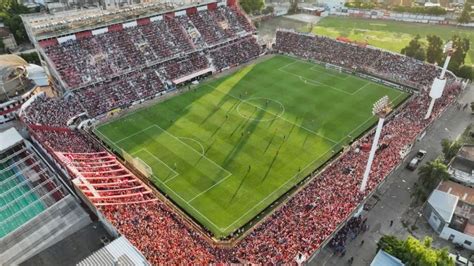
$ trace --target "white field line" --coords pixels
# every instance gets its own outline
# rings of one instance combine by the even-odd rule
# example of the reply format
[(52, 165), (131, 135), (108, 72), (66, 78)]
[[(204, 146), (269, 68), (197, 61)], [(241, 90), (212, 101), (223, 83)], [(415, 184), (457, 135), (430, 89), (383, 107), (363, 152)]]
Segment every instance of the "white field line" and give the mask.
[(356, 94), (363, 89), (367, 87), (367, 86), (372, 84), (369, 80), (368, 82), (352, 93), (352, 95)]
[[(245, 216), (247, 215), (263, 202), (267, 200), (268, 198), (272, 196), (291, 181), (292, 181), (297, 177), (299, 176), (300, 172), (299, 172), (289, 179), (279, 187), (272, 192), (242, 215), (236, 220), (231, 224), (227, 227), (223, 229), (226, 230), (239, 221)], [(327, 151), (312, 161), (307, 164), (302, 170), (303, 171), (305, 170), (315, 162), (320, 159), (333, 149), (335, 147), (340, 143), (335, 143), (334, 145), (330, 147)]]
[(278, 70), (284, 73), (292, 75), (297, 77), (301, 79), (301, 80), (305, 80), (314, 83), (313, 85), (319, 84), (320, 86), (329, 88), (339, 92), (342, 93), (349, 95), (353, 95), (352, 94), (343, 90), (341, 90), (335, 87), (328, 85), (322, 83), (316, 80), (311, 79), (303, 77), (303, 76), (287, 71), (281, 68), (278, 69)]
[(275, 114), (264, 109), (258, 106), (248, 102), (240, 99), (240, 98), (233, 95), (232, 94), (221, 91), (217, 88), (210, 85), (206, 85), (223, 94), (228, 95), (238, 100), (242, 103), (244, 103), (250, 105), (267, 113), (272, 115), (277, 116), (276, 119), (282, 119), (282, 120), (295, 126), (305, 130), (317, 136), (333, 143), (337, 143), (338, 142), (327, 137), (323, 136), (316, 132), (303, 126), (297, 124), (281, 116), (279, 117)]
[(202, 144), (198, 141), (192, 138), (186, 137), (179, 137), (177, 138), (183, 139), (187, 139), (193, 141), (193, 142), (198, 144), (200, 147), (202, 152), (201, 153), (203, 156), (205, 152), (205, 150)]
[(163, 187), (164, 185), (165, 187), (179, 198), (190, 207), (203, 218), (213, 225), (215, 229), (216, 229), (222, 233), (226, 230), (225, 229), (218, 226), (213, 222), (206, 216), (202, 214), (202, 213), (189, 203), (185, 200), (177, 193), (163, 182), (160, 180), (154, 175), (153, 175), (158, 182), (162, 183)]
[[(337, 79), (344, 80), (346, 80), (350, 78), (351, 76), (345, 73), (340, 72), (342, 73), (339, 74), (343, 74), (345, 77), (343, 78), (339, 77), (339, 76), (334, 74), (328, 73), (326, 73), (331, 71), (324, 71), (317, 68), (321, 67), (323, 67), (318, 65), (314, 65), (310, 68), (309, 68), (310, 70), (321, 74), (324, 75), (331, 76)], [(328, 70), (330, 69), (325, 69)]]
[(215, 184), (203, 191), (198, 194), (194, 197), (188, 201), (186, 202), (189, 204), (194, 200), (210, 190), (221, 183), (227, 179), (231, 176), (232, 176), (232, 174), (228, 174), (228, 175), (220, 180)]
[(150, 126), (146, 128), (132, 134), (119, 140), (115, 142), (116, 144), (126, 140), (139, 134), (140, 134), (145, 131), (150, 129), (151, 128), (155, 126), (153, 125), (151, 126)]
[(118, 145), (105, 135), (101, 132), (95, 128), (94, 128), (95, 130), (94, 131), (100, 135), (109, 142), (113, 145), (116, 147), (114, 148), (121, 148)]
[(177, 137), (165, 130), (156, 124), (153, 125), (158, 128), (166, 134), (167, 134), (173, 138), (174, 138), (190, 149), (198, 154), (213, 164), (217, 167), (226, 172), (228, 173), (226, 174), (233, 174), (221, 166), (216, 163), (212, 160), (210, 159), (206, 156), (202, 154), (186, 143), (181, 140)]
[[(198, 210), (184, 199), (176, 192), (168, 186), (167, 185), (167, 184), (160, 180), (157, 176), (153, 174), (153, 177), (165, 187), (172, 193), (174, 194), (191, 208), (203, 218), (213, 225), (215, 229), (216, 229), (222, 233), (224, 232), (224, 229), (218, 226), (214, 223), (206, 216), (204, 215)], [(199, 152), (194, 150), (193, 148), (188, 145), (184, 143), (183, 143), (194, 151), (199, 153)], [(177, 138), (176, 137), (165, 131), (168, 135), (169, 134), (175, 138)], [(118, 145), (114, 142), (112, 142), (112, 143), (118, 147)], [(219, 166), (222, 169), (226, 171), (231, 174), (231, 173)], [(163, 130), (163, 129), (159, 127), (160, 126), (154, 125), (156, 126)], [(212, 162), (215, 164), (216, 163), (210, 160)]]
[(172, 171), (175, 174), (170, 178), (168, 179), (164, 182), (168, 182), (169, 180), (174, 178), (179, 175), (179, 173), (173, 169), (167, 164), (150, 152), (145, 148), (143, 148), (131, 154), (132, 155), (139, 153), (142, 151), (145, 151), (147, 153), (156, 160), (160, 162), (165, 165), (168, 169)]

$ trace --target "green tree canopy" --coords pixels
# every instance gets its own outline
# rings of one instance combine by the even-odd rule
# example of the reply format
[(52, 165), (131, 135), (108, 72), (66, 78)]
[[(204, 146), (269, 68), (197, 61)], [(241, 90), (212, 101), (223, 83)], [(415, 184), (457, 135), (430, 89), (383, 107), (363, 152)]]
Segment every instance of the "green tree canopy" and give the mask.
[(420, 181), (426, 191), (431, 191), (438, 185), (441, 180), (445, 180), (449, 179), (450, 175), (449, 175), (447, 166), (439, 159), (435, 159), (437, 160), (431, 161), (420, 167), (418, 172), (420, 179)]
[(458, 22), (462, 24), (465, 24), (470, 22), (471, 20), (470, 14), (472, 10), (471, 5), (471, 3), (466, 2), (464, 5), (463, 11), (462, 12), (458, 18)]
[(462, 144), (461, 142), (456, 140), (452, 141), (448, 139), (443, 139), (441, 142), (442, 150), (446, 162), (448, 162), (453, 158), (454, 158), (462, 146)]
[(443, 41), (439, 36), (435, 35), (427, 35), (428, 46), (426, 50), (426, 60), (430, 63), (437, 63), (438, 65), (442, 65), (443, 61)]
[(24, 5), (12, 0), (2, 0), (0, 3), (0, 18), (5, 24), (5, 26), (9, 28), (11, 32), (14, 36), (17, 42), (21, 43), (29, 40), (28, 39), (23, 23), (20, 17), (20, 14), (30, 13), (30, 10)]
[(423, 241), (420, 241), (414, 237), (410, 236), (404, 241), (390, 235), (383, 235), (377, 244), (378, 248), (398, 258), (407, 265), (434, 266), (455, 266), (454, 261), (449, 256), (448, 250), (446, 248), (442, 249), (436, 249), (431, 247), (432, 243), (432, 239), (426, 236)]
[(420, 41), (420, 35), (416, 35), (410, 42), (406, 47), (401, 50), (401, 53), (407, 56), (423, 61), (425, 60), (425, 50), (421, 42)]
[(448, 68), (448, 69), (452, 71), (457, 75), (460, 68), (465, 62), (465, 58), (470, 48), (470, 40), (467, 38), (462, 38), (458, 35), (454, 35), (452, 38), (454, 51), (451, 58)]
[(241, 0), (240, 3), (241, 6), (244, 10), (246, 12), (249, 14), (255, 14), (260, 12), (264, 7), (264, 1), (262, 0)]

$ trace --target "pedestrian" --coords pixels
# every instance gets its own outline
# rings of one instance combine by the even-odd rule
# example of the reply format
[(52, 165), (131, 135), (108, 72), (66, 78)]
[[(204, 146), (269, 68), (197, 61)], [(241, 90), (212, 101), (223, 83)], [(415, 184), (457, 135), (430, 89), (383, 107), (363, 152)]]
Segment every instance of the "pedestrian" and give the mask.
[(363, 239), (360, 244), (361, 247), (365, 242)]
[(391, 220), (390, 223), (390, 227), (394, 226), (393, 225), (393, 220)]
[(349, 265), (353, 265), (352, 264), (354, 260), (354, 259), (352, 256), (348, 261)]

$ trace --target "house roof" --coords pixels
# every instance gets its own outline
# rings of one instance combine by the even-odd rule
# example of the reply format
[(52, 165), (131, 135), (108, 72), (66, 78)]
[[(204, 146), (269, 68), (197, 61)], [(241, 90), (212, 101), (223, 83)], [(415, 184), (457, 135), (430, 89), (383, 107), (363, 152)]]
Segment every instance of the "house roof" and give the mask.
[(401, 262), (401, 260), (391, 255), (380, 249), (371, 263), (370, 266), (401, 266), (405, 265)]
[(450, 223), (456, 207), (458, 202), (459, 197), (439, 190), (435, 189), (430, 196), (427, 202), (432, 206), (445, 222)]
[(474, 169), (474, 145), (465, 145), (463, 146), (462, 146), (455, 158), (451, 161), (450, 166), (450, 167), (470, 174)]
[(474, 189), (469, 187), (464, 186), (460, 184), (450, 181), (442, 181), (438, 186), (437, 190), (449, 193), (450, 194), (459, 197), (459, 200), (467, 203), (471, 205), (474, 205)]

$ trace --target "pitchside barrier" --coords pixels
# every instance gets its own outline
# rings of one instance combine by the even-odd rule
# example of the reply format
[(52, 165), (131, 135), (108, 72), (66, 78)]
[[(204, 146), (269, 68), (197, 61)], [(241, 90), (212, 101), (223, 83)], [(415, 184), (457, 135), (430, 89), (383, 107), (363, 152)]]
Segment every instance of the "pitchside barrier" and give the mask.
[(140, 158), (138, 157), (134, 157), (126, 152), (125, 150), (121, 149), (120, 151), (125, 161), (130, 164), (143, 175), (148, 178), (150, 178), (153, 174), (152, 168), (147, 164)]

